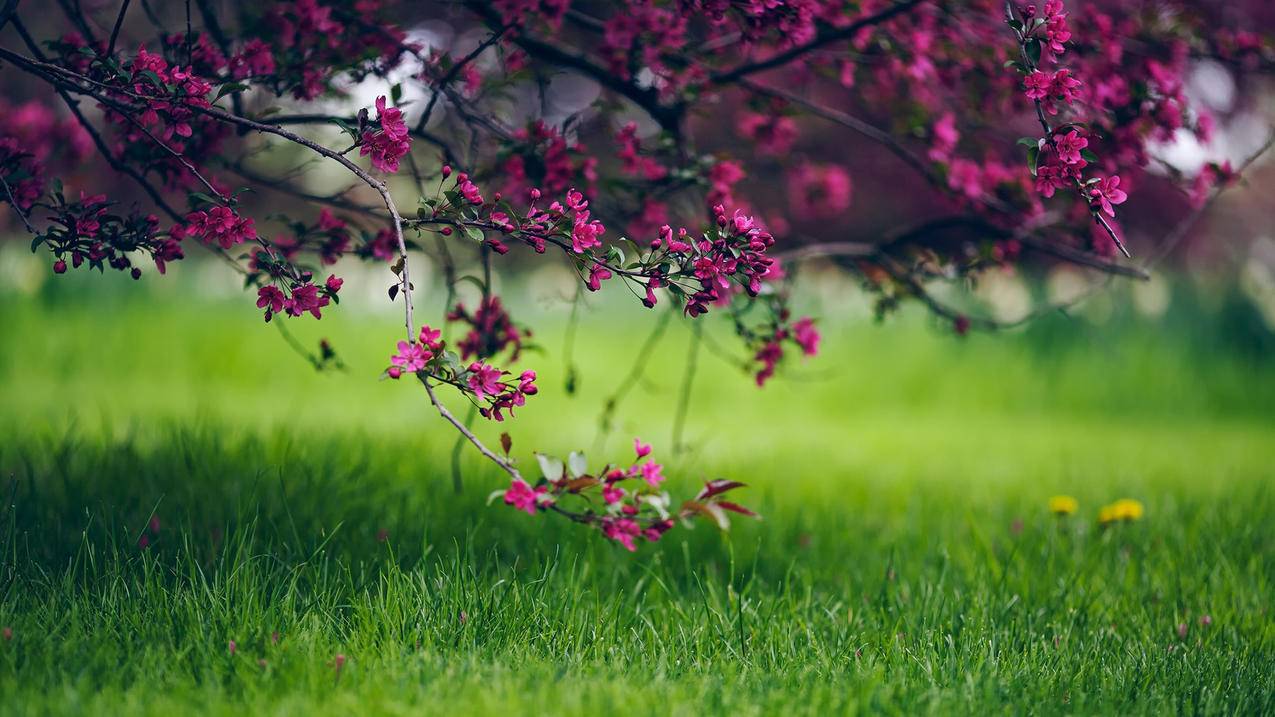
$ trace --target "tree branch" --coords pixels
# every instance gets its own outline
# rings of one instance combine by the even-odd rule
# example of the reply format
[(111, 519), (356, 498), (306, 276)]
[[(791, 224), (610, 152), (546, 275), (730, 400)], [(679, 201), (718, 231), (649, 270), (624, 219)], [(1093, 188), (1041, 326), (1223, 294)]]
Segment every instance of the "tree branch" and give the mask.
[(814, 40), (778, 53), (766, 59), (744, 64), (729, 70), (711, 75), (709, 83), (717, 85), (729, 84), (749, 75), (782, 66), (826, 45), (851, 38), (861, 30), (884, 22), (905, 13), (931, 0), (905, 0), (876, 13), (859, 19), (843, 27), (819, 33)]

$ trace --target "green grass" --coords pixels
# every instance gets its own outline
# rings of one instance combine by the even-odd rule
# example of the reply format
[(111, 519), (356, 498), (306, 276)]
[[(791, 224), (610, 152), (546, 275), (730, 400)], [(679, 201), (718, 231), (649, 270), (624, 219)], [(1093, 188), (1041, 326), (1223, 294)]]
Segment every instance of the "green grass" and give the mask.
[[(1106, 325), (1051, 318), (1017, 334), (957, 339), (914, 313), (878, 327), (826, 301), (827, 352), (761, 392), (713, 352), (702, 353), (683, 457), (669, 455), (670, 432), (687, 341), (679, 328), (661, 343), (642, 393), (626, 403), (597, 459), (623, 459), (633, 434), (654, 442), (679, 493), (709, 477), (733, 477), (751, 485), (740, 497), (765, 515), (724, 535), (702, 526), (630, 555), (573, 525), (484, 503), (501, 475), (465, 453), (465, 494), (451, 493), (451, 435), (411, 384), (374, 381), (397, 334), (391, 311), (345, 306), (318, 324), (293, 322), (304, 342), (330, 336), (351, 370), (316, 375), (240, 299), (175, 301), (189, 274), (145, 289), (110, 279), (0, 298), (0, 464), (6, 501), (0, 520), (0, 624), (13, 632), (0, 646), (0, 713), (276, 713), (821, 714), (850, 712), (1269, 713), (1275, 710), (1275, 496), (1275, 368), (1261, 338), (1179, 301), (1164, 319), (1138, 322), (1119, 310)], [(563, 392), (562, 326), (542, 300), (523, 299), (548, 353), (529, 356), (545, 390), (509, 424), (518, 457), (596, 446), (596, 413), (653, 321), (648, 313), (622, 306), (586, 313), (576, 356), (581, 393)], [(1093, 520), (1099, 506), (1121, 496), (1146, 503), (1144, 520), (1103, 530)], [(1046, 514), (1046, 499), (1057, 492), (1077, 496), (1081, 513), (1064, 521)], [(722, 324), (708, 324), (728, 348)]]

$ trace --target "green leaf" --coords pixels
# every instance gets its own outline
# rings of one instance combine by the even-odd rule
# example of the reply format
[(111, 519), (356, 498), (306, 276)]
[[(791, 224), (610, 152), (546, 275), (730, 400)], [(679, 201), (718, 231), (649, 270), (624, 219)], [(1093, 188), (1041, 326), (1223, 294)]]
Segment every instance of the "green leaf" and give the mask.
[(578, 478), (587, 474), (587, 460), (584, 454), (573, 450), (569, 455), (567, 463), (572, 476)]
[(139, 74), (158, 88), (161, 89), (167, 90), (166, 85), (156, 72), (149, 70), (144, 70)]
[(1093, 164), (1099, 162), (1099, 158), (1095, 153), (1088, 149), (1083, 149), (1080, 153), (1083, 159), (1088, 163)]
[(537, 453), (536, 458), (540, 466), (542, 473), (546, 479), (552, 482), (556, 482), (562, 478), (564, 471), (564, 467), (563, 463), (560, 459)]
[(485, 234), (481, 229), (468, 225), (464, 227), (466, 236), (475, 242), (480, 243), (485, 240)]
[(1037, 176), (1037, 167), (1039, 156), (1039, 147), (1032, 147), (1028, 149), (1028, 167), (1033, 177)]
[[(200, 192), (190, 192), (188, 195), (189, 199), (193, 200), (197, 200), (198, 203), (213, 204), (220, 204), (219, 200), (207, 194)], [(192, 205), (196, 203), (193, 201)]]
[(1025, 44), (1025, 51), (1028, 58), (1033, 66), (1038, 65), (1041, 57), (1042, 50), (1040, 40), (1033, 38)]
[(216, 102), (226, 95), (235, 92), (241, 92), (249, 89), (248, 85), (241, 83), (228, 83), (221, 86), (214, 98), (213, 102)]

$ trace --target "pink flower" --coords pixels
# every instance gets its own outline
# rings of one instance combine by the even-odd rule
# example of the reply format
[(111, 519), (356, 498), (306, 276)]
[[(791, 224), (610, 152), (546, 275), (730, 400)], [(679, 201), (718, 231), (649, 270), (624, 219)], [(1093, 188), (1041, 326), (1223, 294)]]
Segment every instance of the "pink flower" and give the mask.
[(1063, 171), (1062, 167), (1051, 165), (1042, 165), (1037, 168), (1037, 175), (1035, 181), (1035, 190), (1047, 198), (1052, 197), (1058, 189), (1064, 189), (1067, 185), (1068, 176)]
[(230, 59), (229, 64), (231, 75), (234, 79), (244, 79), (250, 77), (259, 77), (273, 74), (275, 70), (275, 61), (270, 46), (260, 39), (253, 39), (246, 42), (241, 52)]
[(783, 349), (778, 341), (768, 341), (755, 355), (754, 359), (762, 364), (755, 377), (756, 384), (760, 387), (764, 386), (767, 381), (774, 376), (776, 368), (783, 355)]
[(792, 118), (773, 112), (744, 112), (740, 116), (736, 126), (737, 132), (742, 136), (756, 143), (757, 147), (763, 154), (782, 155), (790, 150), (798, 135), (796, 123)]
[(800, 165), (790, 173), (788, 185), (789, 202), (797, 213), (804, 218), (826, 219), (838, 216), (849, 207), (851, 200), (852, 184), (850, 176), (846, 170), (839, 165), (829, 164), (817, 164), (808, 162)]
[(590, 271), (588, 279), (586, 282), (586, 287), (589, 291), (594, 292), (600, 290), (602, 281), (612, 278), (613, 274), (608, 268), (601, 264), (594, 264)]
[(422, 345), (406, 341), (397, 342), (398, 354), (391, 357), (391, 363), (405, 371), (414, 373), (425, 368), (427, 361), (433, 357)]
[(520, 374), (519, 381), (518, 392), (527, 395), (534, 395), (538, 393), (538, 388), (534, 383), (538, 374), (533, 370), (525, 370)]
[(611, 483), (608, 483), (602, 487), (602, 496), (604, 500), (608, 505), (617, 503), (623, 498), (626, 493), (624, 489)]
[(466, 201), (472, 204), (481, 205), (486, 203), (479, 189), (475, 183), (470, 180), (469, 176), (465, 173), (461, 173), (457, 175), (457, 189)]
[(1052, 96), (1060, 98), (1067, 103), (1073, 103), (1077, 98), (1077, 89), (1083, 84), (1078, 80), (1072, 77), (1069, 69), (1061, 69), (1054, 73), (1052, 78), (1049, 92)]
[(441, 338), (441, 330), (432, 328), (428, 325), (422, 325), (419, 332), (419, 340), (421, 344), (428, 346), (431, 350), (436, 351), (440, 349), (442, 345)]
[(1111, 217), (1115, 216), (1113, 205), (1123, 204), (1128, 197), (1124, 191), (1119, 189), (1120, 180), (1119, 176), (1114, 175), (1108, 178), (1100, 179), (1089, 186), (1087, 190), (1090, 200), (1091, 206), (1096, 210), (1100, 209)]
[(599, 221), (590, 219), (589, 211), (578, 210), (574, 221), (572, 233), (572, 242), (573, 250), (577, 253), (581, 253), (591, 248), (601, 246), (600, 236), (605, 232), (605, 226)]
[(631, 552), (636, 552), (635, 537), (642, 533), (640, 527), (635, 520), (627, 518), (609, 518), (603, 520), (602, 527), (603, 533), (607, 538), (620, 543)]
[(1088, 140), (1075, 129), (1064, 135), (1054, 137), (1054, 145), (1059, 157), (1065, 164), (1085, 166), (1086, 162), (1082, 159), (1081, 151), (1088, 147)]
[(960, 134), (956, 126), (954, 113), (948, 111), (935, 123), (932, 129), (932, 144), (928, 156), (933, 161), (948, 161), (960, 138)]
[(400, 158), (409, 153), (411, 141), (408, 128), (402, 117), (402, 111), (397, 108), (387, 108), (385, 96), (379, 96), (376, 101), (378, 115), (377, 119), (381, 125), (379, 130), (365, 130), (361, 138), (360, 156), (371, 155), (371, 162), (377, 170), (387, 173), (397, 172)]
[(1024, 85), (1027, 98), (1036, 101), (1045, 100), (1050, 94), (1050, 89), (1052, 85), (1052, 80), (1050, 76), (1043, 72), (1036, 70), (1027, 75), (1024, 79)]
[(635, 452), (638, 458), (643, 458), (650, 454), (652, 450), (651, 444), (644, 443), (643, 444), (639, 438), (634, 438), (634, 446)]
[(982, 197), (984, 193), (982, 174), (977, 164), (967, 159), (956, 159), (951, 162), (948, 175), (949, 187), (968, 198), (976, 200)]
[(474, 362), (468, 368), (470, 375), (467, 380), (467, 384), (481, 402), (486, 395), (495, 396), (501, 392), (500, 378), (502, 373), (497, 369), (482, 362)]
[(640, 466), (640, 473), (643, 479), (653, 488), (657, 487), (665, 478), (662, 474), (662, 465), (654, 462), (653, 460), (648, 460)]
[(546, 496), (547, 490), (545, 486), (540, 486), (534, 489), (525, 481), (518, 479), (514, 479), (504, 495), (504, 502), (531, 515), (535, 515), (542, 501), (547, 502), (552, 502), (551, 496)]
[(316, 318), (321, 318), (321, 308), (330, 304), (330, 299), (325, 295), (320, 294), (317, 286), (311, 283), (306, 283), (293, 287), (291, 299), (285, 303), (285, 309), (291, 316), (299, 316), (308, 311)]
[(325, 283), (327, 290), (334, 294), (338, 293), (343, 285), (343, 279), (339, 278), (334, 275), (330, 275)]
[(818, 346), (821, 339), (821, 335), (815, 327), (813, 320), (809, 317), (803, 317), (796, 322), (793, 326), (794, 339), (802, 349), (803, 353), (808, 356), (815, 356), (818, 351)]
[(285, 300), (284, 294), (276, 287), (271, 285), (259, 288), (258, 293), (257, 307), (266, 309), (268, 321), (271, 314), (280, 312), (283, 308)]
[(258, 238), (251, 219), (238, 216), (231, 208), (223, 206), (215, 206), (205, 211), (197, 211), (187, 215), (187, 224), (182, 230), (184, 234), (197, 237), (206, 243), (215, 243), (225, 250), (238, 244)]
[(672, 528), (674, 524), (671, 519), (666, 519), (655, 523), (641, 533), (649, 542), (655, 542), (659, 540), (663, 534)]

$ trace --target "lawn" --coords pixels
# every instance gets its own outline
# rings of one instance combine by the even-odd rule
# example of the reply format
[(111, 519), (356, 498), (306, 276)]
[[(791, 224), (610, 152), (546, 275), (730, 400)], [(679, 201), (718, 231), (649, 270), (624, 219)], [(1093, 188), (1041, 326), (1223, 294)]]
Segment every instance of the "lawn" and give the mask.
[[(27, 293), (0, 291), (0, 468), (6, 497), (0, 519), (0, 714), (276, 713), (821, 714), (850, 712), (1271, 713), (1275, 708), (1275, 364), (1259, 331), (1179, 297), (1159, 319), (1136, 319), (1119, 291), (1107, 322), (1050, 317), (1019, 333), (958, 338), (915, 312), (878, 325), (824, 291), (826, 353), (759, 392), (720, 352), (734, 351), (720, 322), (708, 325), (718, 347), (701, 352), (681, 457), (670, 445), (688, 336), (680, 325), (660, 343), (644, 385), (617, 413), (615, 433), (599, 441), (597, 411), (623, 375), (655, 318), (626, 304), (584, 312), (576, 348), (578, 394), (565, 393), (562, 310), (531, 289), (520, 294), (546, 352), (528, 356), (544, 390), (506, 427), (525, 466), (534, 451), (588, 450), (600, 459), (625, 460), (634, 434), (654, 443), (676, 494), (693, 491), (703, 479), (729, 476), (750, 484), (739, 498), (765, 515), (722, 534), (703, 525), (631, 554), (578, 527), (485, 501), (505, 480), (464, 452), (462, 496), (452, 490), (452, 437), (413, 384), (375, 381), (397, 335), (391, 310), (344, 305), (320, 322), (292, 322), (301, 342), (331, 337), (349, 370), (316, 374), (241, 297), (182, 298), (194, 275), (162, 282), (70, 281)], [(1098, 507), (1125, 496), (1146, 505), (1142, 520), (1099, 528)], [(1077, 497), (1079, 512), (1060, 519), (1046, 509), (1054, 493)]]

